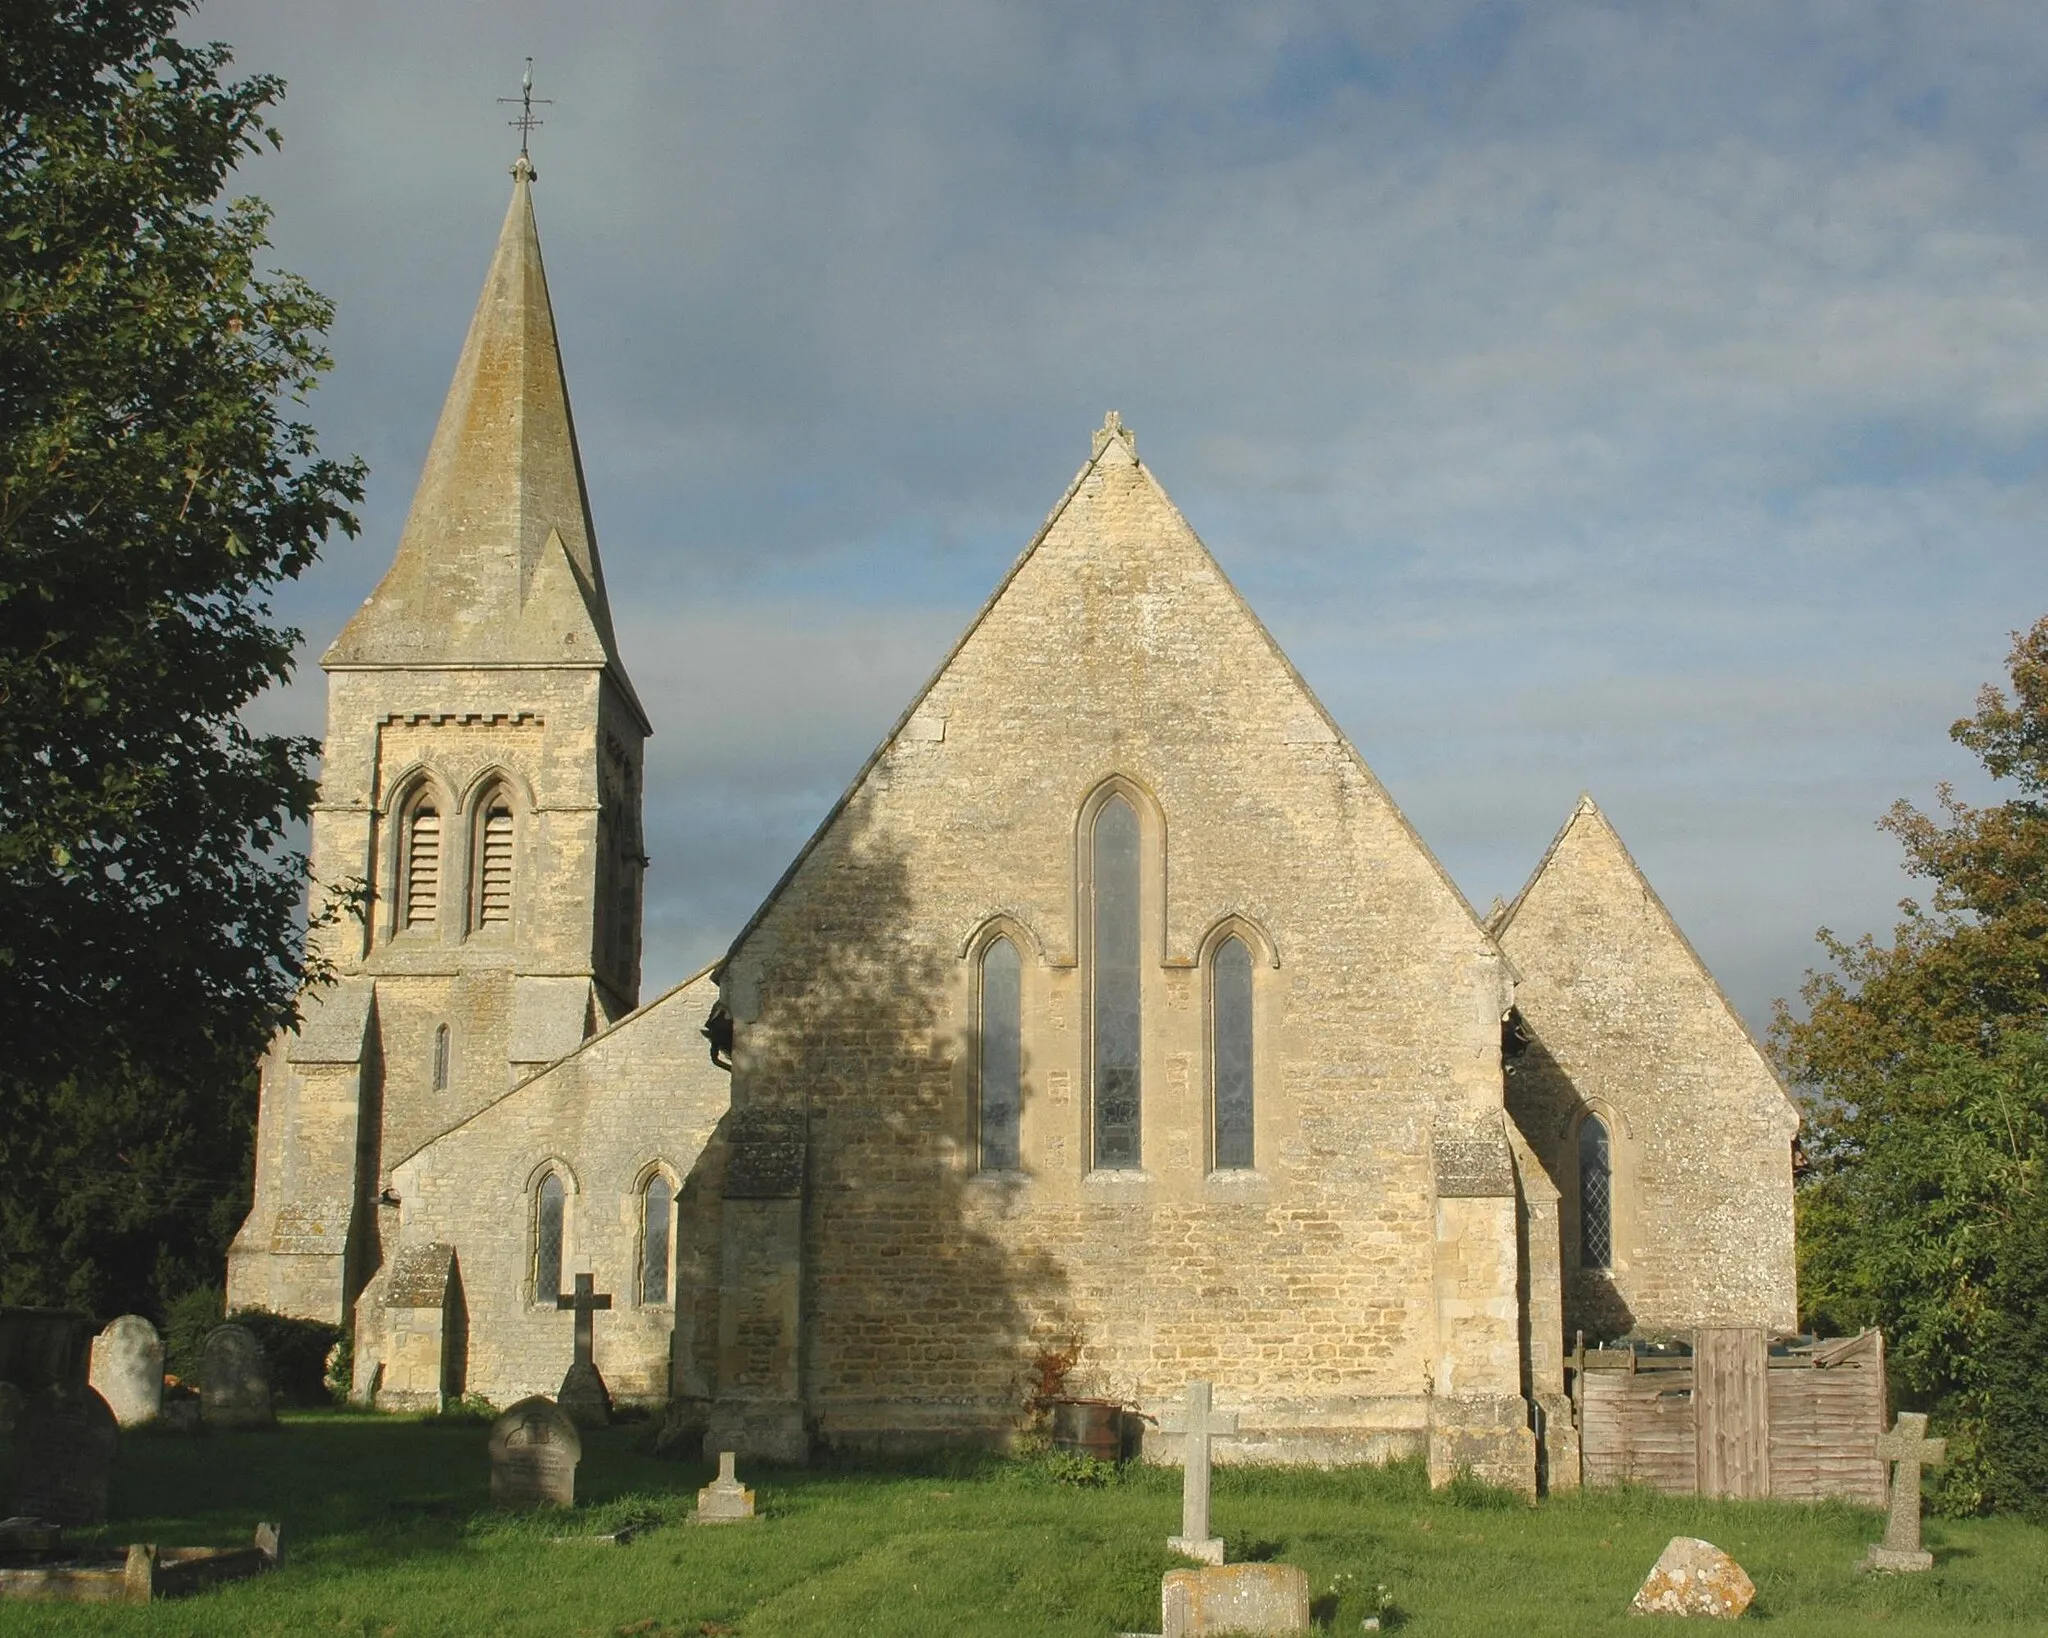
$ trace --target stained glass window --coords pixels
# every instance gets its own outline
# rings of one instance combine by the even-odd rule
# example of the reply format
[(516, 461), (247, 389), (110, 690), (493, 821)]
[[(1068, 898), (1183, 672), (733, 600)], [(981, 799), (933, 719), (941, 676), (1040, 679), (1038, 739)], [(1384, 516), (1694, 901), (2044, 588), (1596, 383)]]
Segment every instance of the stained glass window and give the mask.
[(979, 1138), (981, 1167), (986, 1170), (1011, 1170), (1020, 1165), (1019, 1138), (1021, 1096), (1021, 968), (1018, 950), (1008, 938), (998, 938), (989, 944), (981, 958), (980, 991)]
[(1608, 1129), (1598, 1116), (1589, 1116), (1580, 1127), (1578, 1146), (1580, 1220), (1580, 1266), (1603, 1270), (1611, 1266), (1612, 1246), (1612, 1198), (1610, 1144)]
[(1096, 814), (1092, 834), (1093, 941), (1093, 1063), (1094, 1167), (1135, 1168), (1141, 1164), (1140, 1126), (1141, 1090), (1140, 832), (1136, 813), (1122, 797), (1111, 797)]
[(562, 1270), (566, 1190), (558, 1173), (550, 1172), (541, 1182), (537, 1195), (536, 1212), (534, 1302), (550, 1307), (562, 1290), (561, 1274)]
[(1220, 943), (1212, 960), (1211, 986), (1214, 1168), (1219, 1170), (1250, 1168), (1253, 1162), (1253, 964), (1250, 949), (1234, 935)]
[(670, 1273), (674, 1215), (674, 1189), (665, 1175), (656, 1174), (647, 1184), (643, 1192), (643, 1215), (641, 1296), (644, 1303), (662, 1304), (670, 1301)]

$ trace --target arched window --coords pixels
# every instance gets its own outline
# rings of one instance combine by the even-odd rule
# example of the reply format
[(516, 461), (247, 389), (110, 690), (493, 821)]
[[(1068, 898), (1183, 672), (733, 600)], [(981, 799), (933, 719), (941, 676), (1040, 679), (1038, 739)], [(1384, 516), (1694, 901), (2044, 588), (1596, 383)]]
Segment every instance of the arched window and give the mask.
[(1254, 1164), (1253, 1003), (1253, 964), (1251, 952), (1244, 940), (1232, 935), (1217, 946), (1211, 961), (1211, 1030), (1213, 1165), (1215, 1170), (1248, 1169)]
[(562, 1275), (566, 1189), (559, 1174), (551, 1170), (541, 1179), (535, 1202), (534, 1302), (542, 1306), (551, 1306), (562, 1291)]
[(431, 800), (423, 800), (408, 812), (402, 833), (403, 855), (400, 872), (401, 924), (407, 928), (431, 925), (437, 920), (441, 857), (441, 817)]
[(1610, 1138), (1607, 1126), (1598, 1116), (1587, 1116), (1580, 1128), (1578, 1140), (1580, 1267), (1603, 1270), (1612, 1266), (1612, 1180)]
[(450, 1072), (450, 1034), (448, 1025), (444, 1023), (437, 1026), (434, 1035), (432, 1065), (432, 1089), (438, 1092), (447, 1089)]
[(646, 1304), (667, 1304), (671, 1299), (671, 1272), (675, 1195), (673, 1185), (664, 1174), (657, 1172), (647, 1182), (642, 1193), (642, 1242), (641, 1301)]
[(1137, 1168), (1141, 1163), (1141, 1072), (1140, 829), (1136, 812), (1121, 796), (1110, 796), (1095, 816), (1092, 834), (1092, 1049), (1093, 1165), (1098, 1168)]
[(479, 927), (508, 924), (511, 920), (514, 858), (514, 818), (509, 799), (501, 789), (490, 794), (482, 804), (476, 839), (476, 891), (474, 924)]
[(982, 953), (980, 964), (980, 1039), (978, 1128), (980, 1167), (985, 1170), (1014, 1170), (1020, 1165), (1021, 1053), (1021, 967), (1018, 949), (1007, 937), (997, 937)]

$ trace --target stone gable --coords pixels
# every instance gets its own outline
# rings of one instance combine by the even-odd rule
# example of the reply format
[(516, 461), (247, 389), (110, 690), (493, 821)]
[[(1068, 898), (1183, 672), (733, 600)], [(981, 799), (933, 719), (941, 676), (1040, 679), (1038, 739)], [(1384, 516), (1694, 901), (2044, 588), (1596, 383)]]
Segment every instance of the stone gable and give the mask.
[[(1798, 1113), (1757, 1046), (1599, 809), (1584, 798), (1496, 932), (1517, 973), (1516, 1004), (1531, 1042), (1509, 1076), (1509, 1110), (1559, 1189), (1567, 1335), (1582, 1328), (1590, 1338), (1685, 1332), (1696, 1326), (1796, 1327), (1791, 1148)], [(1597, 1113), (1609, 1127), (1613, 1158), (1613, 1268), (1607, 1272), (1580, 1267), (1577, 1133), (1587, 1113)]]

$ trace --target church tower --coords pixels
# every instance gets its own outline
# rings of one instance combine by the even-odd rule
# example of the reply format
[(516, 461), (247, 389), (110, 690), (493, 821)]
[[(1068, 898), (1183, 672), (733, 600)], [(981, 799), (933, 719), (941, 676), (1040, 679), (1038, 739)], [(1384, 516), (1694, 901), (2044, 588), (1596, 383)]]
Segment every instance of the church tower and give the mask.
[(642, 760), (649, 724), (618, 656), (531, 205), (534, 169), (522, 153), (500, 239), (389, 571), (322, 658), (330, 692), (322, 778), (311, 830), (313, 951), (335, 978), (305, 995), (301, 1027), (278, 1038), (263, 1063), (254, 1206), (230, 1252), (229, 1303), (339, 1322), (380, 1260), (379, 1213), (394, 1209), (390, 1171), (411, 1153), (638, 1004), (642, 871)]

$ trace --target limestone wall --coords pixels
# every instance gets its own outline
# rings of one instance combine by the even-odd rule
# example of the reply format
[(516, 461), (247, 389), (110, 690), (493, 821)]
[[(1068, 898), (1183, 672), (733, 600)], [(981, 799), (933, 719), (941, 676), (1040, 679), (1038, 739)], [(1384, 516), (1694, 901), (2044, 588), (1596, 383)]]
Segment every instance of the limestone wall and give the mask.
[[(542, 1173), (554, 1166), (569, 1187), (562, 1264), (564, 1290), (585, 1270), (615, 1305), (596, 1319), (596, 1361), (616, 1399), (658, 1404), (669, 1397), (670, 1339), (676, 1316), (675, 1279), (667, 1301), (643, 1301), (640, 1279), (642, 1186), (657, 1168), (679, 1187), (689, 1178), (728, 1104), (728, 1077), (710, 1063), (701, 1030), (717, 991), (702, 975), (664, 996), (402, 1160), (391, 1171), (398, 1206), (383, 1213), (388, 1270), (406, 1246), (442, 1243), (453, 1248), (467, 1320), (465, 1388), (503, 1405), (532, 1392), (554, 1393), (571, 1359), (572, 1315), (555, 1310), (554, 1292), (534, 1290), (534, 1198)], [(356, 1363), (359, 1386), (394, 1343), (381, 1273), (358, 1301)]]
[[(1432, 1121), (1441, 1112), (1498, 1112), (1503, 971), (1495, 949), (1378, 784), (1333, 727), (1119, 435), (1108, 447), (731, 959), (725, 986), (739, 1021), (737, 1102), (808, 1112), (810, 1193), (804, 1229), (802, 1395), (818, 1433), (845, 1442), (986, 1430), (1016, 1421), (1032, 1356), (1075, 1337), (1084, 1347), (1071, 1385), (1164, 1410), (1197, 1375), (1244, 1418), (1238, 1454), (1368, 1456), (1421, 1447), (1437, 1338)], [(1136, 1170), (1091, 1169), (1086, 854), (1089, 814), (1112, 787), (1138, 808), (1143, 832), (1143, 1152)], [(1023, 953), (1023, 1166), (982, 1173), (974, 1140), (976, 957), (997, 930)], [(1255, 949), (1255, 1169), (1222, 1174), (1209, 1167), (1208, 955), (1228, 930)], [(1513, 1212), (1488, 1256), (1513, 1350)]]
[[(1497, 933), (1517, 972), (1516, 1004), (1531, 1040), (1509, 1074), (1509, 1110), (1559, 1189), (1567, 1336), (1582, 1328), (1591, 1339), (1680, 1332), (1699, 1326), (1795, 1327), (1796, 1309), (1791, 1151), (1797, 1113), (1765, 1060), (1597, 807), (1583, 802)], [(1612, 1134), (1613, 1267), (1606, 1271), (1582, 1267), (1577, 1134), (1586, 1113), (1598, 1112)]]

